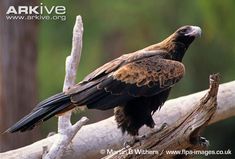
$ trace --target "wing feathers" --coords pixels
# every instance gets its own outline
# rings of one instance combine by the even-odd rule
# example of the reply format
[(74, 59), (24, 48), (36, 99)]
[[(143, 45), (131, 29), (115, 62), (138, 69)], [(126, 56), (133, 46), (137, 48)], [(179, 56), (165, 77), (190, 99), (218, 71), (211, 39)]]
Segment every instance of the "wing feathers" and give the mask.
[[(155, 56), (151, 55), (150, 57), (146, 58), (141, 58), (132, 62), (119, 62), (113, 65), (109, 62), (109, 68), (106, 64), (101, 68), (97, 70), (89, 76), (82, 82), (67, 92), (71, 96), (71, 100), (74, 104), (81, 105), (86, 105), (90, 108), (102, 109), (103, 110), (112, 108), (122, 104), (131, 99), (137, 97), (146, 97), (155, 95), (171, 87), (183, 77), (185, 71), (184, 66), (182, 63), (176, 61), (164, 59), (157, 55)], [(85, 81), (90, 80), (92, 81)]]
[(182, 78), (184, 74), (185, 70), (184, 66), (182, 63), (175, 61), (171, 60), (161, 59), (154, 57), (146, 59), (145, 59), (141, 61), (128, 64), (122, 67), (116, 71), (112, 75), (115, 80), (118, 80), (123, 82), (127, 84), (135, 84), (139, 87), (147, 85), (151, 88), (154, 84), (159, 83), (161, 87), (165, 85), (170, 85), (165, 82), (168, 81), (168, 80)]

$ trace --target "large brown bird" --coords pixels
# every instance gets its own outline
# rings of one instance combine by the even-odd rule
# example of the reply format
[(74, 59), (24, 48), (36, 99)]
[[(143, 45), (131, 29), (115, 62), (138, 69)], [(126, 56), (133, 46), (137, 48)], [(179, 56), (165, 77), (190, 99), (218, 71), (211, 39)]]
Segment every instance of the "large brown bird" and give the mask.
[(152, 128), (154, 127), (154, 122), (151, 115), (162, 106), (166, 100), (172, 87), (184, 76), (185, 68), (181, 62), (186, 50), (196, 37), (200, 36), (201, 32), (200, 28), (196, 26), (183, 26), (177, 30), (171, 35), (160, 43), (152, 45), (141, 50), (128, 54), (126, 54), (105, 64), (84, 78), (85, 79), (65, 92), (57, 94), (41, 102), (27, 115), (7, 130), (7, 132), (13, 132), (30, 130), (38, 124), (49, 119), (55, 115), (63, 113), (76, 107), (86, 105), (90, 109), (98, 109), (103, 110), (115, 108), (114, 113), (119, 128), (124, 132), (126, 132), (133, 136), (138, 135), (138, 131), (142, 125), (146, 125)]

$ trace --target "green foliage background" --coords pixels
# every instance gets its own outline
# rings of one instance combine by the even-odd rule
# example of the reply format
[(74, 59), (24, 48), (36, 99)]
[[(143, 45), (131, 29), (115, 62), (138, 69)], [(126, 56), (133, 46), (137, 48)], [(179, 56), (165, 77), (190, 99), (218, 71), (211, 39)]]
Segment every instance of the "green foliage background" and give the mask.
[[(222, 77), (221, 83), (235, 80), (235, 1), (233, 0), (197, 0), (193, 1), (185, 0), (150, 0), (146, 1), (140, 0), (121, 0), (117, 1), (111, 0), (90, 0), (68, 1), (63, 0), (51, 1), (41, 0), (43, 4), (48, 6), (57, 5), (62, 5), (66, 6), (66, 21), (40, 21), (39, 43), (38, 68), (39, 101), (62, 90), (64, 75), (64, 64), (66, 56), (70, 53), (71, 47), (72, 30), (76, 15), (82, 15), (84, 26), (84, 32), (83, 51), (77, 79), (80, 81), (86, 75), (99, 66), (110, 60), (123, 54), (137, 50), (149, 45), (160, 41), (172, 33), (179, 27), (187, 24), (200, 26), (203, 31), (202, 37), (194, 42), (187, 52), (183, 62), (186, 67), (186, 76), (173, 90), (170, 98), (181, 96), (207, 89), (208, 85), (208, 78), (209, 74), (220, 72)], [(235, 144), (234, 140), (235, 129), (233, 125), (235, 117), (208, 127), (204, 135), (211, 141), (210, 149), (223, 150), (231, 149), (235, 155)], [(52, 119), (44, 125), (45, 134), (52, 130), (56, 130), (56, 120)], [(74, 118), (76, 120), (80, 118), (81, 113), (77, 113)], [(226, 156), (231, 159), (235, 156)], [(212, 156), (214, 158), (221, 156)]]

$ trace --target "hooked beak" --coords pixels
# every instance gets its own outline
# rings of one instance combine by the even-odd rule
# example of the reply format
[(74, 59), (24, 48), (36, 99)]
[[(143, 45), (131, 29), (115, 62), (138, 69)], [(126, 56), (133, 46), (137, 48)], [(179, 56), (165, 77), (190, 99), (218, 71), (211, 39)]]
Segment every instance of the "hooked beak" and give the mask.
[(188, 33), (184, 35), (187, 36), (192, 36), (197, 37), (201, 37), (201, 35), (202, 31), (200, 27), (196, 26), (189, 26), (191, 27), (191, 31)]

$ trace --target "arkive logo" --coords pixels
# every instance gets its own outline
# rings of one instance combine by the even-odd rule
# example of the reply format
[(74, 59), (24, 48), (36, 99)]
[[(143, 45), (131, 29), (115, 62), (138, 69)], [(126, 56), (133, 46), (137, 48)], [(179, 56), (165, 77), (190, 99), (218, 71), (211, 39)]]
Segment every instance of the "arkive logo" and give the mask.
[(65, 21), (66, 19), (66, 7), (61, 5), (53, 6), (48, 7), (42, 3), (40, 3), (40, 5), (33, 6), (27, 5), (29, 6), (23, 5), (25, 6), (9, 6), (9, 7), (6, 12), (6, 19), (9, 20), (58, 20)]
[(49, 15), (55, 13), (53, 14), (61, 15), (66, 14), (66, 7), (64, 6), (54, 6), (48, 7), (42, 3), (41, 2), (39, 6), (9, 6), (8, 10), (6, 12), (7, 15), (13, 15), (26, 14), (30, 14), (28, 15), (34, 14), (38, 15), (47, 14)]

